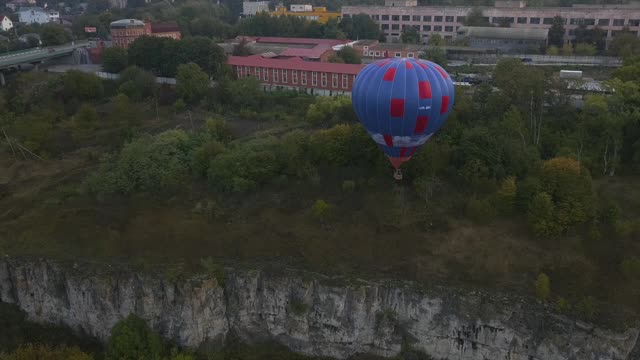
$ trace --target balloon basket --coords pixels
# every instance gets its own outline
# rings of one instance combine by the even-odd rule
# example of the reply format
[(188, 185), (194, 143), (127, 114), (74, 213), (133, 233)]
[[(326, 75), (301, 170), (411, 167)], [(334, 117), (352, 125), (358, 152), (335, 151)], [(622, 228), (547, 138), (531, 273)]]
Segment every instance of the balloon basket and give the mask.
[(403, 175), (401, 170), (400, 169), (396, 169), (393, 176), (395, 180), (399, 181), (403, 179)]

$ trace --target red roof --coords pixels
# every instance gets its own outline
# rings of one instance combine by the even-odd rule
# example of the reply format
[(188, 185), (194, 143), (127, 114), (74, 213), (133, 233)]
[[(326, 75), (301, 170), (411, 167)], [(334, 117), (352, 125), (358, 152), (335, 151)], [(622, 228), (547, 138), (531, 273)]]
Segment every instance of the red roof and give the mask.
[(180, 32), (180, 28), (177, 22), (173, 21), (174, 22), (155, 23), (151, 23), (151, 32), (154, 33), (178, 32)]
[(320, 45), (333, 46), (350, 42), (350, 40), (328, 39), (302, 38), (278, 37), (266, 37), (244, 36), (240, 36), (239, 39), (245, 38), (248, 41), (254, 41), (258, 43), (272, 43), (293, 44)]
[(8, 17), (4, 16), (0, 16), (0, 21), (2, 21), (6, 18)]
[(325, 45), (319, 45), (310, 49), (308, 48), (288, 48), (279, 54), (279, 56), (294, 56), (304, 58), (311, 58), (315, 59), (319, 58), (326, 52), (332, 50), (331, 46)]
[(305, 61), (286, 59), (272, 59), (264, 58), (258, 55), (253, 55), (248, 57), (234, 56), (230, 56), (227, 61), (229, 65), (247, 66), (256, 67), (263, 67), (281, 69), (285, 69), (305, 71), (350, 74), (356, 75), (366, 66), (362, 64), (346, 64)]

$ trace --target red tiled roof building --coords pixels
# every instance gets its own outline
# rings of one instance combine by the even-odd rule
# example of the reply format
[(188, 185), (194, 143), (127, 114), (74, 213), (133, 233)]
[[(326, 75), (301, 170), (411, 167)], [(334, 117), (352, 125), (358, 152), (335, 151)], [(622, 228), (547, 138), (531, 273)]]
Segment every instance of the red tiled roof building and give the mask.
[(259, 55), (247, 56), (249, 57), (229, 56), (228, 62), (237, 78), (253, 76), (262, 82), (265, 90), (290, 89), (316, 95), (343, 95), (350, 94), (357, 74), (363, 69), (365, 65), (316, 62), (312, 61), (304, 61), (297, 57), (286, 59), (280, 59), (266, 58)]
[(154, 24), (134, 19), (124, 19), (122, 20), (115, 21), (110, 24), (110, 33), (114, 45), (118, 47), (128, 48), (129, 45), (139, 37), (144, 35), (162, 37), (167, 37), (179, 40), (181, 36), (180, 30), (178, 24), (174, 22)]

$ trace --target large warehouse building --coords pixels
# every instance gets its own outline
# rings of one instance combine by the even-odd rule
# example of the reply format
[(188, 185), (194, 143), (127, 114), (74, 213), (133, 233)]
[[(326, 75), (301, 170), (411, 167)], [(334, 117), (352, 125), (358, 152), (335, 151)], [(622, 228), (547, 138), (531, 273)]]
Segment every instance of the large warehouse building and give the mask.
[[(630, 31), (638, 35), (640, 31), (640, 7), (638, 3), (633, 4), (595, 5), (580, 5), (576, 4), (572, 7), (527, 7), (525, 1), (502, 1), (498, 0), (494, 7), (480, 7), (484, 17), (490, 24), (510, 23), (511, 28), (547, 29), (551, 27), (554, 16), (560, 16), (565, 19), (565, 41), (570, 41), (574, 36), (575, 29), (582, 23), (590, 28), (597, 26), (606, 31), (608, 40), (627, 27)], [(437, 33), (448, 39), (454, 39), (460, 27), (464, 25), (466, 17), (472, 10), (472, 6), (417, 6), (417, 0), (385, 0), (385, 6), (343, 6), (342, 11), (342, 17), (348, 17), (360, 14), (365, 14), (371, 17), (379, 25), (389, 41), (399, 40), (404, 26), (412, 26), (418, 29), (426, 42), (431, 34)]]

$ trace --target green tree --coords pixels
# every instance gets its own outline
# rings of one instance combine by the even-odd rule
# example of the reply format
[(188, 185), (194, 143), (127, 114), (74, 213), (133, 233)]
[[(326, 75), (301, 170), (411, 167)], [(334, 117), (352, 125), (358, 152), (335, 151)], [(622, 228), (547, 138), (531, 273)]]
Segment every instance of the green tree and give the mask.
[(358, 14), (351, 17), (343, 17), (340, 22), (339, 25), (340, 30), (350, 39), (373, 39), (378, 40), (382, 35), (380, 28), (367, 14)]
[(151, 330), (144, 320), (134, 315), (130, 315), (125, 319), (120, 321), (112, 328), (111, 335), (106, 345), (105, 360), (156, 360), (161, 359), (165, 351), (165, 347), (159, 335)]
[(606, 44), (606, 32), (598, 27), (593, 28), (589, 29), (585, 24), (581, 24), (575, 30), (575, 36), (573, 42), (575, 49), (578, 44), (583, 43), (592, 45), (596, 48), (596, 52), (602, 53), (604, 51)]
[(112, 47), (104, 50), (103, 55), (103, 66), (102, 64), (103, 71), (113, 73), (119, 73), (127, 67), (128, 63), (127, 52), (125, 49), (117, 47)]
[(561, 48), (564, 44), (564, 38), (565, 30), (564, 25), (566, 20), (558, 15), (553, 18), (552, 25), (548, 33), (548, 42), (550, 46), (554, 46), (557, 48)]
[(436, 33), (435, 33), (431, 35), (430, 36), (429, 41), (429, 45), (434, 46), (441, 46), (445, 45), (445, 42), (443, 38), (440, 34)]
[(573, 54), (573, 45), (570, 43), (565, 43), (562, 48), (561, 51), (561, 55), (566, 56), (572, 56)]
[(546, 54), (549, 55), (559, 55), (560, 52), (558, 48), (557, 47), (552, 45), (547, 48)]
[(337, 52), (337, 55), (345, 62), (343, 63), (352, 64), (361, 64), (361, 58), (357, 51), (352, 47), (348, 46), (345, 46)]
[(577, 43), (575, 47), (574, 54), (580, 56), (593, 56), (597, 54), (597, 50), (595, 46), (591, 44), (583, 43)]
[(142, 101), (154, 95), (157, 87), (156, 80), (154, 75), (136, 66), (130, 66), (121, 72), (118, 82), (119, 83), (118, 92), (126, 95), (130, 99), (137, 102)]
[(553, 237), (559, 235), (562, 231), (562, 229), (554, 219), (555, 208), (551, 196), (546, 193), (542, 192), (535, 195), (530, 202), (528, 212), (528, 219), (536, 236), (543, 237)]
[(540, 273), (537, 278), (534, 284), (536, 295), (539, 299), (544, 301), (548, 300), (551, 292), (550, 287), (550, 280), (548, 276), (544, 273)]
[(118, 155), (113, 157), (107, 157), (101, 164), (98, 170), (91, 174), (88, 178), (86, 184), (88, 192), (100, 195), (119, 193), (127, 195), (136, 192), (147, 192), (154, 193), (170, 191), (181, 187), (187, 179), (189, 173), (190, 153), (189, 138), (183, 130), (171, 130), (152, 136), (143, 136), (125, 145)]
[(163, 55), (163, 50), (166, 43), (170, 41), (166, 38), (149, 36), (141, 36), (130, 44), (127, 51), (128, 55), (128, 64), (137, 66), (145, 70), (149, 71), (158, 76), (162, 75), (161, 68), (168, 62), (172, 61), (172, 59), (165, 57), (168, 55)]
[(488, 18), (486, 18), (480, 8), (474, 7), (470, 11), (467, 15), (464, 22), (464, 26), (481, 27), (493, 27), (489, 22)]
[(79, 350), (78, 348), (60, 346), (62, 347), (53, 348), (46, 345), (33, 345), (30, 344), (21, 346), (13, 352), (3, 356), (0, 354), (3, 360), (93, 360), (93, 357)]
[(199, 102), (206, 94), (210, 87), (210, 81), (208, 75), (202, 71), (198, 65), (194, 63), (187, 64), (179, 65), (176, 77), (176, 90), (180, 97), (187, 103), (194, 104)]
[(541, 176), (541, 189), (551, 197), (554, 206), (553, 217), (557, 225), (563, 230), (567, 229), (570, 226), (584, 222), (594, 215), (594, 199), (592, 189), (592, 182), (590, 174), (576, 160), (569, 158), (559, 157), (545, 161), (542, 167)]
[(50, 23), (43, 25), (40, 31), (40, 36), (43, 46), (52, 46), (61, 45), (69, 42), (71, 38), (69, 34), (65, 29), (65, 28), (57, 24)]
[[(623, 66), (615, 70), (612, 77), (622, 80), (624, 82), (640, 82), (640, 56), (635, 57), (631, 57), (624, 60)], [(621, 85), (619, 83), (615, 85)]]
[(251, 55), (250, 49), (249, 49), (248, 45), (248, 41), (243, 37), (240, 42), (236, 45), (234, 46), (232, 54), (234, 56), (247, 56)]
[(421, 36), (420, 32), (413, 26), (407, 25), (403, 28), (401, 35), (401, 39), (402, 43), (409, 44), (417, 44), (421, 43)]
[(63, 82), (63, 95), (65, 99), (72, 100), (76, 99), (85, 101), (90, 100), (98, 100), (103, 96), (104, 90), (102, 80), (96, 75), (75, 70), (71, 70), (64, 75)]
[(446, 69), (448, 62), (446, 52), (441, 48), (437, 46), (430, 46), (424, 53), (419, 56), (422, 58), (431, 61), (441, 66)]
[(611, 42), (609, 46), (609, 52), (611, 55), (620, 57), (624, 58), (628, 58), (632, 56), (640, 55), (640, 39), (633, 33), (628, 31), (624, 31), (617, 34)]
[(88, 136), (98, 125), (98, 115), (96, 111), (95, 107), (88, 104), (83, 104), (79, 109), (72, 119), (74, 136), (80, 138)]
[(339, 123), (352, 122), (356, 122), (357, 119), (352, 107), (351, 98), (344, 96), (335, 96), (333, 97), (318, 97), (314, 104), (310, 105), (306, 114), (306, 120), (313, 124), (327, 126)]

